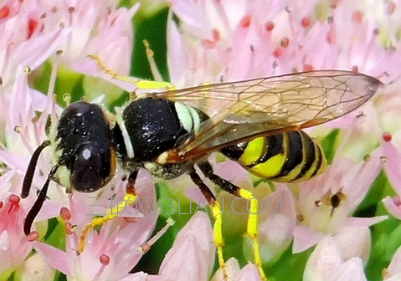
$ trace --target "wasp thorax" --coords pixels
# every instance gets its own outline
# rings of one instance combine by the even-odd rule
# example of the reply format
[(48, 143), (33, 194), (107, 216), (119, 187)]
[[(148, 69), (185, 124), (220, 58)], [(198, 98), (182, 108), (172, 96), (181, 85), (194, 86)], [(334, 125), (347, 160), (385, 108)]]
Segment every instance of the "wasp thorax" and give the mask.
[(152, 161), (165, 151), (174, 147), (178, 138), (188, 133), (184, 127), (182, 118), (191, 118), (191, 116), (180, 117), (176, 109), (174, 102), (162, 99), (152, 99), (148, 98), (138, 100), (131, 103), (124, 109), (122, 120), (123, 124), (119, 124), (123, 131), (127, 132), (124, 140), (127, 145), (127, 150), (131, 146), (133, 151), (128, 154), (129, 158), (133, 158), (138, 162)]

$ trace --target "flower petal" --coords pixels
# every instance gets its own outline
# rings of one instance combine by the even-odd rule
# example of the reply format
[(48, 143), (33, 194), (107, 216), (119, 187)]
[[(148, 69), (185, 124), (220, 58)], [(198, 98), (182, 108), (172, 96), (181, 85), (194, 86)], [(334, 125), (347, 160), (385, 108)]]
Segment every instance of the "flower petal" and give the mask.
[(204, 212), (199, 212), (195, 215), (194, 215), (184, 228), (180, 232), (172, 248), (167, 254), (159, 270), (159, 275), (170, 279), (179, 281), (182, 280), (198, 280), (200, 281), (207, 280), (210, 274), (211, 269), (214, 263), (214, 255), (215, 253), (213, 243), (212, 231), (209, 218)]

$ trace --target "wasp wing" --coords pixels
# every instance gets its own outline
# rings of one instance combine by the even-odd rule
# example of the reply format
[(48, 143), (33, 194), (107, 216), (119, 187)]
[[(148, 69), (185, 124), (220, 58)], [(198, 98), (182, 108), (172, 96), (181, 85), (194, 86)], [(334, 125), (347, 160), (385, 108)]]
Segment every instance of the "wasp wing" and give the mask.
[(181, 161), (193, 158), (221, 148), (260, 136), (274, 134), (292, 130), (296, 130), (324, 123), (349, 113), (370, 99), (382, 84), (378, 79), (363, 74), (345, 71), (329, 70), (325, 71), (315, 71), (248, 80), (244, 81), (219, 83), (163, 92), (148, 95), (153, 97), (164, 98), (196, 107), (211, 118), (201, 125), (201, 129), (195, 138), (180, 145), (175, 150)]

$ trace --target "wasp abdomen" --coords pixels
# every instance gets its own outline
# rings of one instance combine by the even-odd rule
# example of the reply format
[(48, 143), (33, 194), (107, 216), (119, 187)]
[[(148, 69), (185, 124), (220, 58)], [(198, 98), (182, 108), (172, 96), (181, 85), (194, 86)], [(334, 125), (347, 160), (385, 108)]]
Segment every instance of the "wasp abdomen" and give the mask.
[(57, 127), (57, 132), (56, 141), (58, 142), (57, 149), (61, 151), (60, 157), (57, 162), (61, 165), (65, 165), (70, 173), (70, 183), (71, 187), (80, 192), (92, 192), (97, 190), (104, 186), (109, 180), (113, 174), (115, 169), (115, 156), (110, 128), (103, 111), (98, 105), (85, 102), (75, 102), (64, 110)]
[(320, 173), (326, 167), (326, 162), (320, 146), (310, 137), (302, 131), (293, 131), (285, 133), (256, 138), (250, 141), (242, 142), (236, 145), (227, 147), (221, 150), (223, 154), (239, 163), (246, 168), (252, 173), (260, 177), (279, 182), (291, 182), (308, 179)]

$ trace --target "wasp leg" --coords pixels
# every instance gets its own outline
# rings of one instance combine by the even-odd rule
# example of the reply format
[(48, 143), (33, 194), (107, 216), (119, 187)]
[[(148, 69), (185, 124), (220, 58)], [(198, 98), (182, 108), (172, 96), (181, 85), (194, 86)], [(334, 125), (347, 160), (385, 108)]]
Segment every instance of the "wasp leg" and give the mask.
[(96, 62), (99, 68), (100, 69), (106, 74), (110, 76), (114, 79), (134, 85), (136, 88), (141, 89), (164, 89), (168, 90), (175, 89), (173, 85), (167, 82), (160, 81), (142, 80), (137, 79), (129, 76), (120, 75), (115, 71), (107, 67), (102, 61), (98, 55), (94, 54), (93, 55), (89, 55), (89, 59), (90, 58)]
[(262, 263), (260, 255), (260, 250), (258, 240), (258, 217), (259, 207), (258, 200), (251, 200), (255, 196), (249, 191), (241, 188), (222, 178), (215, 174), (214, 174), (212, 166), (207, 161), (198, 164), (199, 167), (206, 177), (208, 178), (222, 189), (238, 197), (244, 198), (246, 200), (250, 200), (250, 205), (248, 221), (247, 228), (247, 234), (252, 241), (253, 248), (254, 254), (254, 262), (258, 269), (262, 280), (267, 280), (264, 272), (262, 267)]
[(193, 167), (189, 174), (192, 180), (199, 188), (211, 207), (213, 216), (215, 221), (213, 230), (214, 232), (214, 242), (216, 246), (217, 250), (218, 259), (220, 268), (223, 272), (224, 280), (228, 280), (228, 276), (226, 271), (226, 267), (223, 255), (223, 251), (224, 241), (222, 233), (222, 213), (221, 208), (212, 192), (210, 190), (202, 180)]
[(135, 192), (135, 183), (138, 172), (138, 170), (133, 170), (129, 176), (125, 194), (122, 202), (115, 206), (113, 206), (107, 210), (107, 214), (103, 217), (99, 217), (93, 218), (89, 224), (85, 227), (81, 234), (81, 235), (77, 252), (79, 254), (83, 252), (85, 245), (86, 238), (90, 230), (95, 227), (100, 226), (113, 219), (118, 216), (118, 214), (122, 213), (127, 206), (128, 203), (134, 203), (137, 196)]

